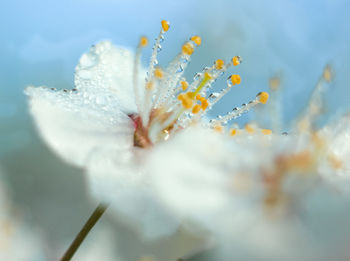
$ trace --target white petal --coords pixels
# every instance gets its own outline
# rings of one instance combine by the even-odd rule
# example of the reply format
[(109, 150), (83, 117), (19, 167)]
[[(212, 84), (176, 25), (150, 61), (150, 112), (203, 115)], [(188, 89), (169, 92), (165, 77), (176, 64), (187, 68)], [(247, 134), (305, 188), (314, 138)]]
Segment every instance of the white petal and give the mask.
[(83, 166), (92, 151), (100, 146), (104, 146), (108, 144), (115, 144), (121, 149), (128, 149), (133, 146), (133, 127), (132, 122), (127, 115), (121, 112), (117, 102), (113, 96), (107, 96), (103, 102), (100, 101), (101, 97), (91, 99), (78, 91), (53, 91), (44, 87), (27, 87), (26, 94), (30, 96), (30, 109), (40, 133), (48, 144), (64, 159), (69, 162), (79, 166)]
[(326, 164), (321, 164), (319, 168), (320, 173), (326, 180), (335, 185), (340, 189), (350, 191), (350, 164), (349, 160), (350, 156), (350, 116), (348, 115), (341, 118), (335, 123), (325, 127), (321, 132), (328, 142), (328, 149), (327, 153), (341, 162), (342, 166), (339, 168), (335, 168), (330, 165), (328, 161), (323, 162)]
[(21, 261), (26, 260), (30, 261), (39, 260), (44, 260), (44, 248), (39, 233), (34, 229), (25, 224), (17, 208), (15, 209), (8, 197), (8, 192), (2, 182), (2, 175), (0, 172), (0, 244), (0, 260), (6, 260)]
[(149, 178), (144, 170), (142, 161), (149, 151), (144, 149), (138, 151), (140, 157), (135, 157), (135, 151), (120, 151), (118, 148), (110, 146), (97, 151), (91, 156), (91, 160), (88, 165), (89, 182), (92, 193), (99, 201), (106, 201), (111, 203), (110, 207), (114, 212), (128, 223), (146, 238), (155, 238), (174, 233), (178, 226), (178, 221), (172, 217), (161, 203), (158, 196), (154, 192)]
[(214, 211), (223, 207), (228, 203), (228, 199), (227, 194), (224, 190), (229, 183), (229, 178), (223, 170), (225, 166), (224, 161), (229, 160), (223, 149), (223, 143), (220, 136), (212, 131), (197, 128), (184, 131), (165, 143), (155, 148), (148, 162), (148, 167), (153, 178), (152, 181), (156, 187), (159, 194), (159, 198), (175, 213), (181, 217), (200, 218), (205, 218), (205, 214), (211, 215)]
[[(75, 78), (75, 84), (76, 88), (90, 97), (95, 98), (107, 94), (111, 94), (115, 96), (121, 109), (129, 113), (136, 111), (132, 81), (134, 61), (134, 55), (132, 51), (124, 48), (113, 46), (111, 42), (107, 41), (103, 41), (91, 47), (89, 52), (82, 55), (80, 59), (79, 63), (76, 67)], [(144, 82), (144, 75), (139, 72), (140, 83)]]

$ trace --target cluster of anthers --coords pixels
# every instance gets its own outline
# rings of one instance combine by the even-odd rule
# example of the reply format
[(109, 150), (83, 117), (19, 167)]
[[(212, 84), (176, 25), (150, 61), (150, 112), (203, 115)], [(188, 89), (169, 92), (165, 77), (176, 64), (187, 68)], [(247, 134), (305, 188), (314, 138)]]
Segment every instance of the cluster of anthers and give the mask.
[[(189, 41), (185, 42), (182, 46), (181, 52), (174, 58), (164, 70), (158, 66), (157, 55), (161, 48), (161, 43), (164, 39), (164, 35), (170, 28), (168, 21), (163, 20), (161, 23), (162, 27), (154, 45), (145, 82), (144, 90), (139, 89), (138, 80), (138, 71), (142, 49), (148, 45), (148, 39), (145, 37), (141, 37), (135, 56), (133, 78), (133, 82), (135, 97), (137, 108), (137, 114), (129, 115), (135, 124), (134, 145), (140, 147), (147, 147), (159, 141), (168, 139), (171, 134), (183, 129), (200, 120), (233, 86), (241, 83), (241, 79), (239, 75), (235, 74), (229, 76), (227, 80), (227, 87), (218, 92), (210, 92), (213, 82), (220, 76), (222, 76), (229, 67), (238, 65), (242, 62), (239, 56), (233, 57), (228, 64), (220, 59), (216, 60), (211, 67), (205, 67), (202, 72), (196, 74), (192, 83), (188, 83), (183, 76), (184, 71), (189, 62), (194, 51), (197, 46), (201, 45), (201, 38), (198, 36), (192, 36)], [(221, 115), (207, 123), (208, 127), (217, 130), (221, 131), (229, 121), (238, 117), (259, 103), (266, 104), (268, 97), (268, 93), (264, 92), (257, 93), (256, 98), (248, 103), (234, 109), (225, 115)], [(231, 135), (235, 134), (234, 128), (230, 130)]]

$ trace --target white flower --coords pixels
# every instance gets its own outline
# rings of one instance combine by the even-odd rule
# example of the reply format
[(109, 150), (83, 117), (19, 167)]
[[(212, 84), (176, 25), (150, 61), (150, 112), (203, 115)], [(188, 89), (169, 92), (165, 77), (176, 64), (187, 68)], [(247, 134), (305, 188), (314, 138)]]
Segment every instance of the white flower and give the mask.
[[(340, 241), (344, 238), (348, 238), (348, 222), (337, 218), (348, 213), (348, 208), (344, 208), (348, 201), (345, 195), (337, 195), (328, 182), (336, 183), (333, 175), (341, 175), (349, 177), (349, 170), (346, 158), (349, 154), (349, 120), (348, 116), (342, 118), (334, 125), (327, 126), (319, 131), (315, 130), (314, 124), (322, 108), (321, 95), (328, 80), (327, 71), (331, 69), (326, 67), (325, 74), (316, 87), (306, 111), (297, 122), (289, 135), (276, 134), (264, 135), (258, 129), (248, 125), (245, 129), (232, 132), (236, 135), (231, 139), (206, 135), (198, 130), (191, 129), (192, 135), (177, 136), (173, 140), (156, 147), (154, 152), (150, 157), (148, 166), (153, 174), (153, 181), (161, 199), (175, 215), (190, 222), (189, 228), (198, 233), (198, 223), (213, 235), (222, 256), (214, 258), (221, 260), (313, 260), (339, 258), (348, 254), (347, 245), (340, 242), (334, 246), (333, 240)], [(344, 177), (336, 187), (349, 186)], [(181, 144), (183, 151), (175, 150), (171, 143)], [(172, 155), (163, 159), (162, 164), (155, 162), (163, 155)], [(332, 238), (327, 235), (333, 229)], [(330, 213), (326, 210), (332, 209)]]
[(319, 170), (323, 178), (330, 183), (336, 188), (344, 192), (350, 192), (349, 180), (350, 182), (350, 165), (349, 161), (350, 153), (350, 120), (349, 115), (346, 115), (337, 120), (335, 123), (328, 125), (322, 129), (320, 133), (326, 140), (328, 144), (327, 149), (328, 156), (327, 157), (323, 164), (320, 165)]
[(45, 260), (44, 249), (39, 235), (27, 225), (22, 220), (18, 210), (15, 211), (9, 199), (8, 192), (2, 182), (0, 182), (0, 260), (27, 261)]
[[(180, 53), (169, 64), (164, 70), (157, 66), (157, 53), (161, 48), (160, 44), (164, 38), (164, 34), (169, 28), (169, 22), (162, 20), (162, 28), (154, 46), (149, 68), (145, 79), (144, 69), (140, 65), (141, 50), (148, 44), (148, 39), (142, 36), (135, 55), (129, 50), (114, 46), (109, 42), (101, 42), (91, 48), (89, 52), (82, 56), (75, 72), (75, 88), (71, 90), (57, 90), (44, 87), (28, 87), (25, 92), (30, 98), (30, 109), (39, 130), (44, 139), (66, 161), (87, 169), (91, 188), (96, 197), (112, 202), (120, 215), (125, 216), (126, 220), (138, 227), (147, 235), (154, 236), (173, 232), (178, 226), (179, 220), (174, 218), (164, 209), (158, 195), (154, 192), (151, 174), (144, 166), (155, 147), (177, 135), (187, 135), (183, 130), (197, 124), (220, 130), (229, 120), (237, 117), (259, 103), (265, 103), (269, 95), (264, 92), (258, 94), (254, 100), (227, 114), (209, 122), (204, 118), (206, 112), (216, 103), (235, 85), (240, 84), (240, 76), (235, 74), (228, 78), (227, 87), (219, 93), (210, 93), (211, 84), (230, 67), (237, 66), (241, 61), (237, 55), (226, 65), (223, 60), (216, 60), (213, 66), (207, 67), (195, 76), (193, 81), (190, 85), (182, 75), (196, 46), (201, 45), (201, 37), (194, 36), (182, 46)], [(171, 142), (174, 150), (184, 150), (175, 142)], [(161, 164), (163, 157), (159, 157), (157, 164)]]

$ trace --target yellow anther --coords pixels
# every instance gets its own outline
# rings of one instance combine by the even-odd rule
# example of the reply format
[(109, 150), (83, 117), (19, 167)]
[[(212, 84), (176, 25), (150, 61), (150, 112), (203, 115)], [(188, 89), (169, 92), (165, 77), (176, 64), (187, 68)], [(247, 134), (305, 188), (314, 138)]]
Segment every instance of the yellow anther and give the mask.
[(203, 97), (199, 94), (196, 95), (196, 100), (201, 100)]
[(240, 64), (240, 58), (237, 56), (236, 56), (232, 58), (232, 62), (234, 66), (236, 66)]
[(224, 65), (224, 61), (221, 59), (219, 59), (215, 61), (215, 66), (217, 70), (219, 70), (223, 69)]
[(272, 130), (268, 129), (263, 129), (261, 130), (262, 134), (267, 135), (271, 135), (272, 134)]
[(212, 79), (212, 75), (210, 73), (206, 72), (204, 74), (204, 81), (208, 81), (208, 80)]
[(255, 131), (255, 130), (250, 124), (246, 124), (245, 126), (245, 130), (250, 134), (254, 133)]
[(195, 93), (193, 92), (187, 92), (186, 95), (187, 98), (193, 100), (195, 96)]
[(192, 113), (195, 114), (196, 114), (200, 111), (201, 107), (199, 104), (196, 104), (192, 109)]
[(269, 94), (266, 92), (261, 92), (257, 94), (258, 101), (263, 104), (267, 104), (266, 103), (269, 97)]
[(182, 101), (184, 99), (184, 95), (183, 94), (179, 94), (177, 98), (178, 98), (178, 100)]
[(269, 87), (270, 89), (275, 91), (276, 90), (279, 88), (280, 84), (280, 77), (276, 76), (269, 79)]
[(231, 130), (230, 128), (230, 134), (231, 136), (235, 136), (237, 133), (237, 129), (232, 128)]
[(240, 84), (241, 82), (241, 77), (238, 75), (231, 75), (230, 78), (232, 85)]
[(154, 73), (155, 77), (159, 79), (163, 78), (163, 74), (164, 74), (161, 68), (160, 69), (159, 67), (155, 69)]
[(153, 89), (153, 82), (147, 82), (146, 85), (146, 89), (151, 90)]
[(165, 32), (169, 30), (170, 25), (168, 21), (164, 20), (161, 21), (162, 28)]
[(184, 90), (185, 91), (188, 87), (188, 83), (186, 81), (182, 81), (180, 82), (182, 90)]
[(215, 125), (213, 129), (214, 129), (214, 131), (218, 132), (222, 132), (223, 130), (223, 126), (221, 125)]
[(328, 158), (327, 156), (328, 161), (334, 169), (340, 169), (344, 167), (344, 165), (342, 161), (334, 155), (328, 155)]
[(185, 97), (181, 100), (182, 102), (182, 106), (187, 109), (188, 109), (192, 108), (193, 102), (193, 100), (188, 98), (189, 97)]
[(201, 45), (201, 37), (199, 36), (192, 36), (190, 40), (194, 42), (197, 46)]
[(324, 70), (323, 74), (323, 78), (328, 82), (330, 82), (331, 81), (333, 77), (332, 73), (332, 69), (330, 65), (327, 65)]
[(201, 100), (201, 107), (203, 111), (207, 109), (206, 108), (210, 105), (209, 104), (208, 102), (205, 98)]
[(188, 42), (186, 43), (182, 46), (182, 53), (186, 55), (192, 55), (193, 51), (194, 53), (194, 48), (191, 44), (191, 43)]
[(144, 36), (143, 35), (140, 39), (140, 41), (139, 45), (142, 47), (146, 47), (148, 44), (148, 38)]

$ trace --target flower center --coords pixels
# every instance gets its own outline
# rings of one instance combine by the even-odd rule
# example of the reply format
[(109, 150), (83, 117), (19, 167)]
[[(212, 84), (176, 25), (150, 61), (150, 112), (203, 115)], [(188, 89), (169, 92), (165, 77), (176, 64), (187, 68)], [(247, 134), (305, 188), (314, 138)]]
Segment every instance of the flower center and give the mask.
[[(134, 146), (145, 148), (160, 141), (168, 139), (170, 135), (193, 124), (200, 122), (205, 115), (232, 87), (241, 83), (240, 75), (234, 74), (228, 77), (227, 82), (227, 87), (223, 89), (218, 93), (211, 93), (212, 84), (216, 79), (225, 73), (228, 68), (236, 66), (241, 63), (241, 58), (238, 56), (233, 57), (227, 65), (222, 59), (216, 60), (212, 66), (204, 68), (202, 72), (197, 73), (194, 77), (192, 83), (188, 83), (183, 76), (184, 71), (187, 66), (196, 47), (201, 45), (202, 39), (198, 36), (192, 36), (189, 41), (185, 42), (182, 46), (180, 53), (173, 59), (165, 69), (158, 66), (157, 56), (161, 49), (161, 43), (164, 39), (164, 34), (169, 30), (170, 26), (168, 22), (164, 20), (161, 23), (162, 27), (154, 45), (146, 79), (143, 87), (138, 84), (141, 52), (148, 44), (148, 40), (145, 36), (141, 38), (135, 54), (133, 83), (134, 82), (135, 101), (137, 106), (137, 113), (128, 116), (133, 120), (135, 128), (134, 139)], [(205, 125), (210, 128), (215, 129), (219, 126), (226, 125), (228, 121), (236, 118), (257, 104), (261, 103), (265, 104), (268, 98), (268, 94), (264, 92), (260, 92), (254, 100), (237, 108), (223, 116), (219, 116)]]

